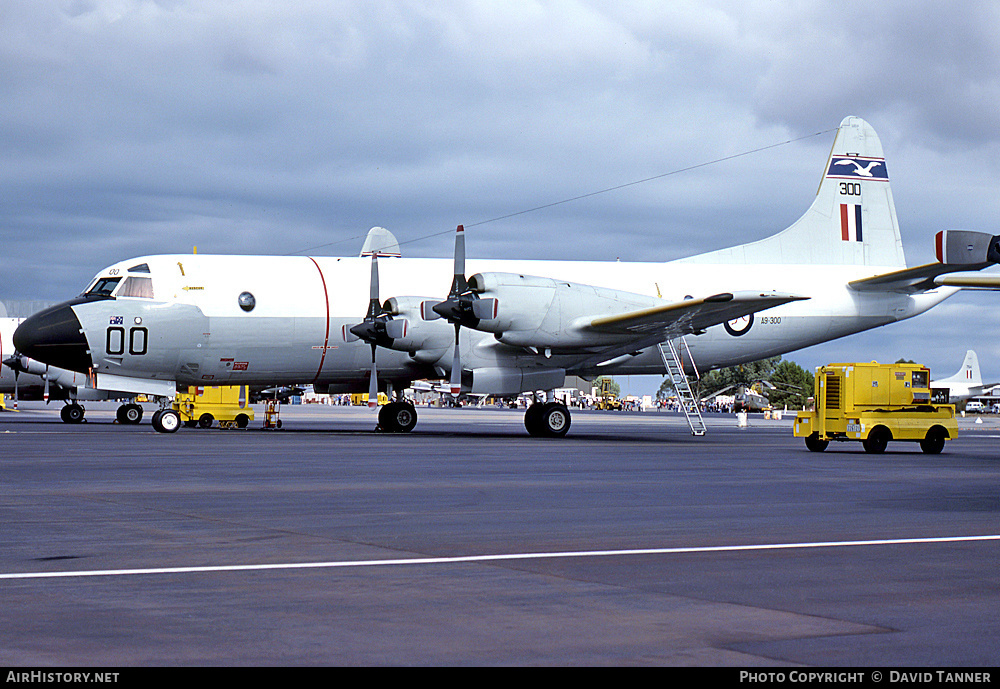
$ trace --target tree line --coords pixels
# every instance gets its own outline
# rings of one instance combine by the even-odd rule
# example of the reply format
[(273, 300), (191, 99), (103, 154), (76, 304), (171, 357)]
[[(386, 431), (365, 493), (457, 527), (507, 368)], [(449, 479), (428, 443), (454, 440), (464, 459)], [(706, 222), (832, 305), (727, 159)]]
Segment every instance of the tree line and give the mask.
[[(781, 355), (735, 366), (713, 370), (703, 375), (697, 381), (691, 380), (692, 389), (698, 399), (704, 399), (725, 388), (731, 388), (723, 394), (735, 394), (740, 386), (750, 387), (768, 397), (770, 404), (774, 407), (803, 408), (813, 394), (814, 386), (814, 373), (806, 370), (792, 361), (782, 360)], [(674, 389), (668, 376), (661, 385), (657, 393), (658, 397), (664, 397)]]

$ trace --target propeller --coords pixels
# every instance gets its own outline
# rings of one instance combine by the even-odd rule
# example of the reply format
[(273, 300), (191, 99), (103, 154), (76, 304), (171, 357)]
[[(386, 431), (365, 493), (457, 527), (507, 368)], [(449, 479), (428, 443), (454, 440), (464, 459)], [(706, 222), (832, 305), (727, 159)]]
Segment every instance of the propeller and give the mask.
[(372, 362), (369, 387), (368, 405), (371, 409), (378, 405), (377, 395), (378, 389), (377, 379), (376, 352), (379, 345), (389, 347), (394, 339), (405, 337), (407, 326), (406, 319), (395, 320), (379, 301), (379, 278), (377, 258), (379, 252), (372, 252), (369, 307), (363, 321), (353, 326), (343, 326), (343, 339), (348, 342), (362, 340), (370, 345)]
[(457, 397), (461, 391), (460, 331), (462, 326), (475, 328), (480, 320), (496, 318), (498, 305), (497, 300), (493, 298), (481, 298), (471, 290), (465, 275), (465, 261), (466, 255), (464, 225), (458, 225), (456, 232), (454, 260), (454, 276), (449, 293), (445, 300), (440, 302), (422, 302), (421, 307), (422, 317), (426, 320), (443, 318), (454, 325), (455, 333), (455, 341), (452, 367), (450, 377), (450, 393)]

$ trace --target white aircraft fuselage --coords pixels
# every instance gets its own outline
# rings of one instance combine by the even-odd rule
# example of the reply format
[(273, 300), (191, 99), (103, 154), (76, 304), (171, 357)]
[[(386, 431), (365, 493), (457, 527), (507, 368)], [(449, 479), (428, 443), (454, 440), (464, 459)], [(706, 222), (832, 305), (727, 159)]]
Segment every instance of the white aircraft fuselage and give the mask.
[[(366, 389), (371, 355), (365, 342), (345, 343), (341, 330), (359, 322), (367, 307), (370, 258), (168, 255), (137, 258), (105, 268), (101, 277), (127, 276), (129, 265), (148, 264), (154, 298), (128, 297), (84, 301), (71, 307), (85, 332), (92, 361), (87, 365), (99, 374), (207, 385), (333, 384), (344, 390)], [(954, 287), (918, 294), (854, 292), (847, 283), (885, 270), (851, 266), (766, 266), (745, 279), (737, 272), (680, 262), (648, 263), (469, 260), (470, 271), (539, 275), (606, 288), (624, 285), (656, 302), (658, 288), (664, 301), (682, 301), (685, 296), (763, 289), (798, 293), (810, 298), (756, 313), (743, 331), (718, 325), (687, 339), (699, 370), (732, 365), (779, 354), (915, 316), (955, 293)], [(378, 352), (379, 375), (391, 381), (435, 378), (451, 367), (453, 331), (449, 324), (441, 321), (419, 323), (430, 332), (430, 344), (416, 357), (381, 347)], [(500, 343), (493, 334), (471, 330), (463, 340), (462, 363), (468, 369), (544, 365), (572, 370), (581, 354), (553, 352), (549, 357)], [(451, 264), (448, 260), (395, 258), (379, 260), (382, 294), (412, 294), (415, 285), (421, 285), (420, 301), (446, 293)], [(627, 358), (611, 370), (623, 374), (662, 374), (664, 365), (656, 348), (646, 348), (641, 355)], [(256, 304), (251, 312), (242, 311), (237, 300), (242, 293), (252, 294)], [(597, 362), (573, 373), (589, 376), (603, 373)]]

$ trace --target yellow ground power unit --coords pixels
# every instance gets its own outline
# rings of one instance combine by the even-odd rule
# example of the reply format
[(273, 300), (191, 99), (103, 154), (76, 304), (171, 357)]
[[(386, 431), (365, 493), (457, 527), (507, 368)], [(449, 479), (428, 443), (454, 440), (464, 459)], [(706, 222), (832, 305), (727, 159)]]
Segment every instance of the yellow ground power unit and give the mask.
[(955, 439), (958, 431), (954, 405), (940, 402), (940, 396), (930, 390), (930, 369), (916, 364), (883, 364), (871, 363), (832, 363), (817, 369), (814, 392), (814, 411), (798, 412), (794, 425), (794, 436), (803, 438), (809, 450), (820, 452), (826, 449), (830, 441), (860, 441), (867, 453), (883, 453), (890, 441), (916, 441), (924, 453), (935, 454), (942, 452), (946, 440)]

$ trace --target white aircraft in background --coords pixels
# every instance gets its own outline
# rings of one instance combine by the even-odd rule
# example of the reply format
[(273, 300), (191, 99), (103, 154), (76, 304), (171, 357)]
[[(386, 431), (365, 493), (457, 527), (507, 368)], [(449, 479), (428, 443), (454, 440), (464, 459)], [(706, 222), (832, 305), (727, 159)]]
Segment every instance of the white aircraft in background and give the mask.
[[(638, 263), (540, 260), (469, 260), (472, 277), (466, 277), (465, 234), (459, 225), (452, 271), (444, 259), (342, 257), (159, 255), (120, 261), (100, 271), (81, 296), (33, 315), (14, 334), (18, 350), (48, 364), (94, 375), (97, 386), (172, 398), (178, 385), (313, 385), (317, 392), (358, 392), (382, 389), (398, 394), (415, 379), (447, 379), (452, 393), (507, 395), (543, 391), (548, 399), (528, 407), (524, 422), (531, 435), (562, 436), (569, 429), (570, 410), (551, 396), (568, 376), (662, 374), (674, 364), (705, 371), (769, 357), (916, 316), (964, 288), (1000, 288), (997, 276), (949, 276), (949, 272), (981, 270), (1000, 261), (1000, 236), (948, 229), (936, 235), (937, 262), (907, 269), (881, 143), (870, 124), (850, 116), (841, 123), (816, 196), (807, 212), (788, 229), (759, 241), (676, 261)], [(409, 431), (416, 422), (416, 409), (400, 398), (379, 410), (382, 430)], [(154, 429), (171, 432), (181, 424), (175, 411), (164, 409), (153, 415)], [(687, 357), (681, 360), (673, 345), (683, 337)]]
[(961, 368), (951, 377), (931, 382), (931, 389), (948, 389), (949, 403), (958, 403), (984, 394), (985, 390), (998, 384), (997, 383), (983, 384), (978, 359), (976, 352), (972, 350), (968, 350)]
[[(85, 374), (47, 365), (16, 352), (12, 342), (13, 333), (24, 318), (0, 318), (0, 393), (12, 395), (16, 409), (18, 400), (42, 400), (47, 403), (50, 399), (63, 400), (67, 402), (61, 410), (62, 421), (69, 423), (78, 423), (84, 421), (85, 409), (79, 402), (117, 399), (125, 397), (134, 397), (134, 394), (92, 389)], [(130, 400), (119, 407), (117, 415), (119, 423), (136, 424), (141, 421), (143, 410), (141, 406)]]

